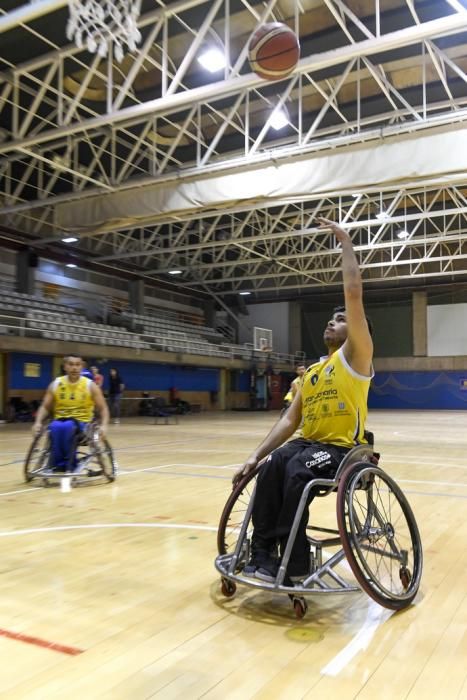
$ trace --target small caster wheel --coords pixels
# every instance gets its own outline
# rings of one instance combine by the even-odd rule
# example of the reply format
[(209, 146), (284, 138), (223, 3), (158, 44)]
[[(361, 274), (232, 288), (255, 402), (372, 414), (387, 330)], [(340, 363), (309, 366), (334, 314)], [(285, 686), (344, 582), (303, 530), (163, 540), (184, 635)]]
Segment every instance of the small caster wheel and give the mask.
[(401, 567), (399, 573), (400, 579), (403, 587), (407, 590), (409, 587), (412, 578), (410, 570), (406, 567)]
[(302, 620), (305, 615), (308, 609), (308, 605), (304, 597), (293, 597), (293, 605), (295, 613), (297, 619)]
[(236, 590), (236, 584), (231, 581), (228, 579), (222, 578), (221, 581), (221, 590), (222, 594), (226, 597), (231, 597), (235, 594)]

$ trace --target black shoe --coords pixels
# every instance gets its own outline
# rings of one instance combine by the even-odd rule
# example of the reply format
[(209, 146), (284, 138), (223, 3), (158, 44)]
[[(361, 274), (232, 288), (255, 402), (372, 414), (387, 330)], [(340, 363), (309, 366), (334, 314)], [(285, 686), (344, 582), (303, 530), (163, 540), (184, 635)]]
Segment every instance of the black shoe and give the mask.
[(249, 577), (256, 577), (256, 571), (260, 568), (271, 566), (271, 562), (275, 561), (271, 554), (267, 550), (259, 549), (255, 549), (249, 561), (245, 566), (243, 570), (243, 575)]
[(269, 562), (261, 567), (258, 567), (255, 573), (255, 578), (268, 583), (274, 583), (276, 579), (279, 567), (279, 562), (271, 558)]

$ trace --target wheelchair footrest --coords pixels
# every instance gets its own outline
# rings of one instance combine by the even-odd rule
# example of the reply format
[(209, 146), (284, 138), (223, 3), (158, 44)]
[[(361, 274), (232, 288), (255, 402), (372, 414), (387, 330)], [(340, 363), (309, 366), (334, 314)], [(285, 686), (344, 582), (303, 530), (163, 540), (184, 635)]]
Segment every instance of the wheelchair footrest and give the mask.
[(276, 582), (268, 583), (261, 580), (243, 576), (241, 569), (235, 570), (235, 564), (232, 568), (234, 555), (230, 554), (218, 556), (215, 561), (216, 568), (223, 578), (254, 588), (282, 592), (297, 595), (333, 593), (356, 592), (361, 590), (357, 585), (349, 583), (332, 569), (346, 556), (342, 549), (332, 557), (312, 574), (301, 582), (290, 585), (280, 584)]

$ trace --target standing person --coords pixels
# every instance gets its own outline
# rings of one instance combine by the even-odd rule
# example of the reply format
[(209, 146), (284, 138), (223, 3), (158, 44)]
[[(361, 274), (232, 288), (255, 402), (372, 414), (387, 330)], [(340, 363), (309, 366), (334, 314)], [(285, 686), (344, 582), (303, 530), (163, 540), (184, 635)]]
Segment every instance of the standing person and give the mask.
[(287, 409), (292, 402), (296, 394), (299, 390), (301, 385), (302, 378), (306, 370), (306, 364), (298, 364), (295, 369), (297, 376), (293, 380), (290, 385), (289, 389), (287, 393), (284, 397), (284, 408)]
[(91, 372), (93, 376), (93, 380), (97, 386), (101, 389), (102, 389), (104, 381), (104, 378), (102, 374), (101, 375), (97, 366), (93, 365), (92, 367), (91, 365)]
[(52, 413), (53, 419), (48, 428), (51, 438), (51, 468), (60, 471), (71, 471), (76, 468), (76, 455), (73, 451), (76, 436), (85, 429), (87, 425), (93, 418), (94, 412), (99, 415), (100, 423), (99, 431), (103, 438), (106, 434), (109, 417), (108, 409), (101, 391), (98, 386), (87, 377), (82, 375), (82, 358), (78, 355), (68, 355), (64, 362), (65, 375), (57, 378), (49, 385), (43, 400), (37, 412), (33, 430), (36, 435), (42, 430), (43, 424), (48, 415)]
[(80, 360), (82, 361), (82, 365), (81, 376), (88, 378), (92, 380), (94, 379), (93, 373), (91, 371), (88, 367), (88, 364), (86, 360)]
[(125, 387), (123, 381), (116, 368), (111, 368), (109, 374), (109, 383), (108, 398), (111, 417), (113, 417), (115, 425), (120, 423), (120, 402), (122, 393)]
[[(269, 434), (234, 475), (234, 483), (254, 469), (263, 458), (270, 455), (259, 470), (252, 515), (254, 531), (252, 538), (252, 555), (243, 573), (268, 582), (274, 582), (278, 569), (277, 548), (283, 554), (305, 484), (315, 478), (333, 478), (343, 457), (353, 446), (367, 442), (364, 434), (369, 386), (373, 373), (372, 361), (373, 349), (370, 326), (364, 310), (361, 275), (350, 237), (346, 231), (331, 221), (320, 218), (321, 228), (330, 228), (342, 247), (342, 267), (345, 307), (336, 308), (325, 329), (323, 338), (329, 354), (310, 366), (304, 374), (301, 387), (297, 392), (290, 407), (275, 425)], [(309, 508), (305, 508), (292, 549), (286, 573), (292, 581), (304, 579), (310, 571), (310, 549), (306, 534)], [(286, 443), (300, 424), (303, 417), (302, 437)]]

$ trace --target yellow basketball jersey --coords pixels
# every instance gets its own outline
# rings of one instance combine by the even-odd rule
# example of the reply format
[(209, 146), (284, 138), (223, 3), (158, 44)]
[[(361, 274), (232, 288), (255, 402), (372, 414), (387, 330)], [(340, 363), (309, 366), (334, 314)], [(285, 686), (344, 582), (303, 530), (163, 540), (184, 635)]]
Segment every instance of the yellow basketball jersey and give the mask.
[(350, 448), (357, 444), (365, 443), (364, 432), (367, 415), (367, 399), (371, 378), (359, 374), (350, 368), (341, 348), (331, 355), (310, 366), (303, 377), (301, 392), (302, 398), (303, 438)]
[(297, 390), (299, 390), (301, 386), (302, 377), (298, 376), (291, 382), (291, 384), (287, 393), (284, 398), (285, 401), (292, 402), (292, 401), (294, 397), (293, 389), (293, 385), (296, 385)]
[(52, 392), (54, 396), (54, 405), (53, 412), (54, 418), (74, 418), (82, 422), (88, 422), (92, 420), (94, 409), (94, 404), (91, 393), (91, 387), (92, 381), (88, 378), (81, 376), (77, 382), (71, 383), (66, 375), (56, 379), (53, 384), (52, 388)]

